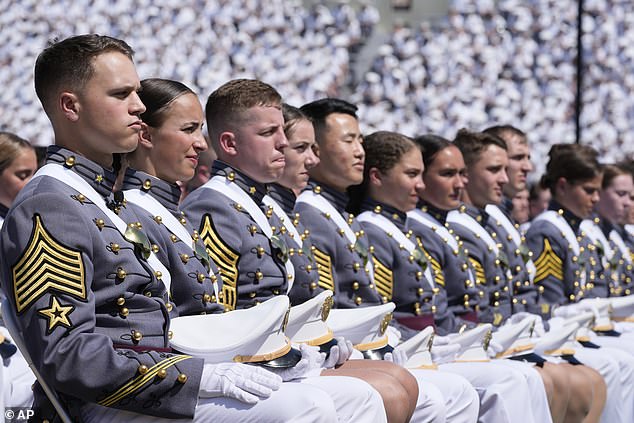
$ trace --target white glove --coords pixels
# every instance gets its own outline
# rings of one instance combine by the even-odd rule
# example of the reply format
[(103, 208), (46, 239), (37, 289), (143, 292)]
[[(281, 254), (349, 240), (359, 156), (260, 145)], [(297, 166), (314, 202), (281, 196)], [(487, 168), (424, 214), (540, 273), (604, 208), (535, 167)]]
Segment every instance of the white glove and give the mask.
[(434, 364), (443, 364), (451, 362), (455, 360), (456, 356), (460, 349), (460, 344), (451, 344), (449, 343), (445, 345), (433, 345), (430, 352), (433, 360)]
[(451, 344), (452, 342), (449, 336), (443, 336), (435, 335), (434, 337), (432, 349), (436, 347), (437, 346), (442, 346)]
[(542, 317), (536, 314), (525, 312), (518, 312), (518, 313), (511, 315), (507, 320), (505, 324), (515, 324), (520, 322), (527, 318), (531, 318), (535, 319), (535, 324), (533, 330), (533, 336), (537, 337), (542, 336), (546, 333), (543, 323)]
[(336, 337), (337, 345), (333, 346), (330, 350), (329, 354), (327, 358), (323, 363), (323, 367), (328, 369), (333, 368), (344, 363), (349, 359), (353, 352), (353, 347), (351, 342), (342, 337)]
[(299, 348), (301, 352), (302, 357), (298, 363), (293, 367), (280, 369), (270, 369), (276, 374), (280, 376), (284, 382), (306, 377), (308, 373), (316, 369), (321, 368), (324, 363), (326, 354), (320, 352), (318, 347), (312, 346), (305, 344), (301, 344)]
[(394, 346), (400, 344), (402, 339), (402, 335), (400, 331), (395, 327), (389, 324), (386, 331), (386, 335), (388, 336), (388, 341), (389, 345)]
[(262, 398), (267, 398), (276, 390), (281, 386), (282, 380), (279, 376), (261, 367), (254, 366), (238, 363), (221, 363), (219, 364), (205, 364), (204, 366), (200, 385), (199, 396), (205, 398), (221, 396), (233, 398), (248, 404), (255, 404)]
[(571, 304), (568, 304), (557, 307), (552, 310), (552, 315), (555, 317), (561, 317), (563, 318), (572, 317), (584, 311), (590, 310), (588, 306), (587, 308), (587, 304), (575, 303)]
[(489, 344), (486, 352), (490, 359), (491, 358), (496, 358), (497, 354), (503, 352), (503, 347), (497, 342), (492, 339), (489, 342)]
[(403, 351), (397, 348), (396, 348), (391, 352), (389, 352), (384, 355), (384, 360), (386, 361), (393, 362), (393, 363), (401, 366), (404, 367), (408, 359), (407, 354)]

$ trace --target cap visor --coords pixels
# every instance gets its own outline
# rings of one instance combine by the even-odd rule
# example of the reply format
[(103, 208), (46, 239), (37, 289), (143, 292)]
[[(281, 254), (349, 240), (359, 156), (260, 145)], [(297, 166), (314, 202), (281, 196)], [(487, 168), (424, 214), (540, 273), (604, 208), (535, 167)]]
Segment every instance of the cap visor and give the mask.
[(292, 347), (287, 354), (284, 355), (273, 360), (250, 363), (252, 364), (265, 367), (274, 368), (289, 368), (295, 366), (300, 360), (302, 356), (301, 351)]
[(385, 354), (389, 352), (391, 352), (395, 349), (390, 345), (388, 344), (383, 347), (378, 349), (364, 351), (362, 352), (364, 357), (364, 358), (374, 360), (383, 360)]

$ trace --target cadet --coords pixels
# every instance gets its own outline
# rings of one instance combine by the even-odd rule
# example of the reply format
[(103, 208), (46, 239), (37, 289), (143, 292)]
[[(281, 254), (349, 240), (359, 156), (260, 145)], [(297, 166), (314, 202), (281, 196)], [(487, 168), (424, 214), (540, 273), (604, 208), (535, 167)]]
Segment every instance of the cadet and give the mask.
[[(283, 151), (288, 144), (283, 132), (283, 118), (281, 110), (281, 98), (274, 88), (258, 80), (239, 79), (227, 82), (209, 96), (206, 107), (209, 137), (218, 156), (212, 170), (213, 178), (188, 196), (183, 203), (183, 211), (197, 228), (210, 256), (219, 266), (223, 280), (223, 298), (227, 309), (247, 308), (278, 295), (285, 295), (294, 283), (296, 271), (288, 257), (288, 248), (285, 242), (281, 221), (271, 211), (267, 217), (268, 208), (263, 201), (268, 190), (267, 184), (278, 179), (285, 166)], [(345, 377), (345, 369), (331, 371), (339, 377), (307, 377), (302, 382), (321, 387), (333, 398), (341, 420), (360, 420), (378, 418), (385, 414), (379, 394), (361, 379)], [(318, 376), (322, 370), (319, 362), (310, 374)], [(405, 396), (400, 406), (408, 402)]]
[[(188, 355), (174, 354), (169, 345), (169, 297), (162, 279), (168, 273), (155, 256), (146, 235), (137, 226), (124, 223), (135, 220), (127, 209), (114, 201), (111, 190), (117, 174), (112, 171), (113, 155), (136, 149), (141, 124), (140, 115), (146, 109), (136, 93), (140, 85), (132, 59), (132, 50), (124, 41), (97, 35), (81, 35), (52, 44), (39, 55), (35, 68), (35, 85), (38, 96), (53, 125), (56, 145), (49, 148), (47, 164), (19, 194), (7, 216), (1, 238), (3, 287), (14, 309), (2, 311), (16, 313), (31, 356), (46, 382), (57, 392), (76, 421), (163, 421), (160, 417), (208, 421), (216, 419), (235, 421), (249, 414), (270, 416), (284, 422), (308, 414), (327, 422), (335, 418), (334, 408), (327, 395), (316, 389), (305, 393), (283, 387), (279, 376), (255, 368), (246, 384), (235, 380), (231, 370), (245, 367), (241, 364), (230, 364), (231, 368), (223, 369)], [(35, 394), (36, 419), (54, 420), (54, 413), (41, 389), (37, 386)], [(236, 400), (248, 390), (251, 406)], [(46, 266), (30, 266), (37, 261), (45, 262)], [(269, 396), (273, 401), (258, 401)]]

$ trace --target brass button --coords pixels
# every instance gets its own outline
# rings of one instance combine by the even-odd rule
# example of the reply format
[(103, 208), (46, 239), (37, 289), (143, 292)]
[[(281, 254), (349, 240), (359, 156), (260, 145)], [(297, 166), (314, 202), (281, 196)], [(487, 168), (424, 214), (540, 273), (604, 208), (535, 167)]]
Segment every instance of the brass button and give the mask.
[(205, 279), (205, 275), (202, 273), (198, 273), (197, 275), (197, 279), (199, 283), (202, 283)]
[(170, 341), (173, 337), (173, 331), (169, 330), (171, 331), (168, 331), (168, 339), (170, 339)]
[(360, 288), (360, 284), (356, 281), (354, 282), (353, 282), (352, 286), (353, 290), (358, 290)]
[(138, 342), (142, 339), (143, 336), (141, 332), (137, 331), (134, 331), (132, 336), (135, 341)]
[(257, 271), (255, 275), (256, 280), (260, 281), (264, 277), (262, 272), (261, 271)]
[(183, 264), (187, 264), (189, 260), (189, 256), (186, 254), (180, 254), (180, 258), (183, 263)]
[(116, 302), (117, 302), (118, 307), (119, 306), (121, 306), (125, 304), (125, 298), (123, 297), (119, 297)]
[(141, 365), (138, 367), (138, 371), (141, 375), (145, 375), (149, 370), (149, 368), (145, 365)]
[(206, 303), (211, 302), (211, 295), (207, 294), (204, 294), (203, 297), (203, 301)]
[(178, 375), (177, 380), (178, 382), (182, 384), (186, 383), (186, 382), (188, 378), (186, 374), (182, 373)]
[(115, 243), (110, 243), (110, 248), (112, 252), (116, 254), (117, 253), (120, 251), (120, 247), (119, 244)]
[(167, 304), (166, 302), (166, 308), (168, 312), (171, 312), (173, 310), (173, 306), (172, 303), (168, 302)]
[(161, 379), (165, 379), (167, 376), (167, 371), (164, 369), (162, 369), (157, 372), (157, 377), (159, 377)]
[(310, 289), (313, 290), (317, 288), (317, 283), (315, 282), (311, 282), (310, 285)]
[(360, 264), (358, 262), (354, 262), (353, 264), (353, 268), (356, 272), (357, 271), (360, 269)]
[(118, 268), (117, 273), (117, 278), (122, 280), (126, 278), (127, 274), (125, 270), (121, 268)]
[(146, 179), (143, 183), (143, 189), (148, 190), (151, 188), (151, 181), (148, 179)]
[(96, 226), (101, 230), (105, 225), (105, 223), (104, 219), (96, 219), (95, 222)]
[(312, 265), (308, 264), (307, 266), (306, 264), (306, 271), (310, 272), (310, 270), (311, 272), (313, 268)]
[(159, 248), (158, 245), (154, 244), (152, 244), (151, 248), (152, 252), (156, 253), (155, 254), (159, 252)]
[(419, 296), (423, 295), (424, 290), (422, 289), (424, 288), (420, 287), (417, 290), (417, 292)]
[(362, 302), (362, 298), (360, 297), (356, 297), (355, 299), (355, 303), (358, 305), (360, 305)]
[(129, 314), (129, 309), (125, 307), (124, 307), (120, 309), (120, 315), (123, 317), (127, 317)]
[(65, 160), (65, 164), (70, 167), (74, 166), (74, 165), (76, 162), (76, 160), (74, 156), (70, 156)]

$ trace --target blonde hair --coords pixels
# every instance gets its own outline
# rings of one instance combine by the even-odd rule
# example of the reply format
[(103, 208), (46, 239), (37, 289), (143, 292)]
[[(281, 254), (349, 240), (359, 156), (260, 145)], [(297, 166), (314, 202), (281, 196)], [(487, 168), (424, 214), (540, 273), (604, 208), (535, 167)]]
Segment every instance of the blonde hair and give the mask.
[(0, 131), (0, 174), (17, 158), (23, 149), (29, 149), (34, 150), (33, 146), (26, 140), (12, 133)]

